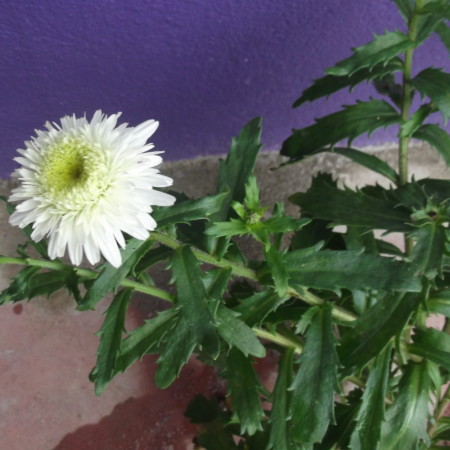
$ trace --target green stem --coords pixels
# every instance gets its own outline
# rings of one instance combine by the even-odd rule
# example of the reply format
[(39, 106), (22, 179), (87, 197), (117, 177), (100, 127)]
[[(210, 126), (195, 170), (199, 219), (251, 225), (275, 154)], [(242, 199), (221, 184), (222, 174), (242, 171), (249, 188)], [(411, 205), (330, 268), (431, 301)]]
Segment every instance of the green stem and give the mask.
[(272, 333), (265, 330), (257, 327), (253, 327), (253, 330), (257, 336), (263, 339), (268, 340), (281, 346), (289, 348), (293, 348), (295, 353), (301, 354), (304, 348), (297, 342), (289, 338), (278, 333)]
[[(243, 266), (237, 264), (225, 259), (217, 259), (213, 256), (207, 253), (193, 247), (191, 247), (191, 250), (197, 258), (199, 260), (205, 263), (211, 264), (217, 267), (229, 268), (234, 275), (244, 277), (256, 282), (259, 282), (256, 272)], [(307, 303), (314, 306), (322, 305), (326, 302), (305, 289), (299, 291), (289, 288), (287, 292), (288, 295), (293, 297), (298, 298)], [(151, 232), (151, 238), (175, 250), (185, 244), (165, 234), (158, 232)], [(335, 318), (346, 322), (356, 320), (357, 316), (339, 307), (333, 306), (332, 314)]]

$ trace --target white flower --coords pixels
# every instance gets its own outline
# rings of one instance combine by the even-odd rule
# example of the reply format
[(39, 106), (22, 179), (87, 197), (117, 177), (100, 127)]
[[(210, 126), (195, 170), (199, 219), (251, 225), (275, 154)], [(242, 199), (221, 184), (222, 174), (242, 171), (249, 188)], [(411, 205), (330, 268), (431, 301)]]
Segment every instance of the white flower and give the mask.
[(100, 254), (116, 268), (122, 263), (119, 248), (125, 246), (124, 232), (142, 241), (149, 236), (148, 230), (154, 230), (157, 224), (150, 214), (153, 205), (168, 206), (174, 204), (175, 198), (153, 188), (170, 186), (173, 179), (162, 175), (154, 167), (163, 162), (158, 152), (148, 152), (154, 146), (146, 142), (158, 127), (158, 121), (150, 120), (135, 127), (128, 127), (126, 123), (116, 127), (120, 113), (108, 116), (97, 110), (90, 122), (84, 117), (66, 116), (61, 119), (61, 125), (47, 122), (45, 131), (36, 130), (36, 136), (26, 143), (26, 150), (18, 149), (21, 156), (14, 159), (22, 165), (12, 174), (20, 179), (20, 186), (12, 191), (9, 201), (20, 202), (10, 218), (10, 223), (22, 228), (32, 223), (32, 239), (37, 242), (48, 236), (48, 252), (52, 259), (63, 256), (67, 247), (70, 259), (75, 266), (80, 264), (84, 254), (92, 265), (100, 261)]

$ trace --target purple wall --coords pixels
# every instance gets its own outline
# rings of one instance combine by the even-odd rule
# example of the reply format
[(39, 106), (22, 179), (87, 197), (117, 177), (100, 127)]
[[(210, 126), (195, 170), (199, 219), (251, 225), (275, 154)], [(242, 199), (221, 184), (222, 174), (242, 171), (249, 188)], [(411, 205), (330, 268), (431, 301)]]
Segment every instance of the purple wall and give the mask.
[[(290, 106), (312, 79), (321, 76), (324, 69), (350, 54), (350, 47), (366, 43), (374, 33), (382, 33), (386, 29), (403, 28), (402, 21), (391, 0), (187, 0), (3, 0), (0, 21), (0, 96), (0, 176), (6, 177), (14, 167), (12, 160), (16, 149), (47, 120), (56, 120), (67, 114), (92, 114), (98, 107), (109, 113), (123, 111), (123, 119), (133, 125), (149, 118), (160, 119), (161, 125), (153, 140), (159, 149), (166, 149), (166, 159), (190, 158), (200, 155), (226, 152), (230, 140), (248, 120), (257, 115), (264, 116), (263, 140), (266, 148), (276, 149), (293, 127), (307, 126), (316, 117), (334, 111), (340, 104), (352, 102), (347, 95), (339, 94), (328, 100), (293, 111)], [(435, 41), (416, 58), (422, 65), (430, 63), (448, 68), (448, 54), (439, 42)], [(396, 133), (374, 133), (371, 143), (393, 139)], [(357, 91), (365, 98), (371, 90), (364, 88)]]

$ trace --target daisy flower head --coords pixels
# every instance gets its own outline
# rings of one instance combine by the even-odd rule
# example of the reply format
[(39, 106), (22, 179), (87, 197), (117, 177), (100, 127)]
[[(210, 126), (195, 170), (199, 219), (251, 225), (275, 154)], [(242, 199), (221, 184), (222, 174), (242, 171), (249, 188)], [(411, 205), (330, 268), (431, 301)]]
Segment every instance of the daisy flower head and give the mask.
[(65, 116), (60, 120), (60, 124), (47, 122), (44, 130), (36, 130), (36, 135), (25, 143), (26, 147), (18, 150), (21, 156), (14, 158), (21, 166), (12, 174), (19, 179), (20, 185), (12, 191), (9, 201), (19, 202), (10, 218), (11, 224), (22, 228), (32, 223), (31, 238), (37, 242), (48, 237), (48, 252), (52, 259), (63, 256), (67, 248), (71, 263), (80, 265), (84, 254), (91, 264), (99, 263), (101, 255), (113, 266), (118, 267), (121, 263), (120, 247), (125, 248), (124, 233), (141, 240), (147, 239), (150, 231), (155, 229), (156, 223), (151, 215), (153, 206), (171, 206), (175, 200), (173, 196), (155, 189), (170, 186), (174, 180), (161, 174), (156, 168), (162, 161), (160, 152), (151, 152), (153, 145), (146, 142), (159, 126), (157, 121), (149, 120), (135, 127), (129, 127), (127, 123), (116, 126), (120, 113), (107, 116), (97, 110), (89, 123), (86, 117)]

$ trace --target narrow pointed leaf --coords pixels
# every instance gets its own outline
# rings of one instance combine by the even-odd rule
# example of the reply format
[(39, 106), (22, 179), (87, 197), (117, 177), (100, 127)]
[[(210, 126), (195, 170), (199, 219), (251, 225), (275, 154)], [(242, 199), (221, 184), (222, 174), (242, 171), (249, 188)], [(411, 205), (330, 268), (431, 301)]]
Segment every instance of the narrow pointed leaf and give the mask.
[(391, 348), (388, 347), (378, 356), (373, 367), (370, 372), (363, 396), (359, 412), (356, 421), (356, 427), (352, 437), (352, 443), (351, 448), (357, 448), (361, 450), (377, 450), (377, 444), (380, 438), (382, 425), (385, 415), (385, 401), (387, 389), (390, 364), (391, 354)]
[(448, 133), (443, 129), (437, 125), (433, 124), (426, 124), (423, 125), (415, 131), (412, 137), (418, 139), (425, 141), (432, 145), (441, 155), (444, 160), (449, 167), (450, 165), (450, 137)]
[(380, 444), (380, 448), (385, 449), (405, 449), (414, 450), (423, 448), (422, 443), (428, 446), (429, 442), (428, 435), (426, 427), (428, 415), (428, 409), (430, 390), (430, 380), (426, 363), (416, 364), (410, 363), (405, 372), (400, 382), (399, 393), (393, 405), (388, 411), (386, 415), (386, 420), (382, 429), (382, 438)]
[(227, 356), (226, 363), (226, 368), (224, 375), (228, 383), (228, 392), (231, 397), (233, 405), (233, 410), (239, 420), (241, 433), (247, 433), (251, 435), (262, 429), (261, 421), (264, 415), (260, 398), (260, 383), (253, 366), (251, 357), (245, 357), (238, 349), (231, 349)]
[(450, 27), (444, 23), (439, 23), (436, 28), (435, 30), (444, 45), (449, 53), (450, 55)]
[(184, 246), (174, 252), (172, 259), (171, 265), (176, 286), (177, 296), (177, 303), (181, 308), (180, 313), (184, 319), (187, 326), (191, 329), (197, 343), (213, 358), (217, 357), (219, 350), (219, 339), (213, 324), (213, 318), (210, 309), (212, 302), (207, 293), (202, 280), (203, 275), (198, 262), (194, 255), (188, 246)]
[(408, 349), (413, 353), (434, 362), (450, 372), (450, 336), (444, 332), (431, 328), (427, 328), (426, 330), (416, 329), (413, 338), (413, 344), (409, 345)]
[(393, 0), (394, 2), (397, 6), (400, 12), (405, 19), (407, 24), (414, 10), (415, 6), (415, 1), (413, 0)]
[(423, 275), (429, 279), (433, 279), (437, 276), (442, 274), (442, 263), (445, 251), (446, 235), (446, 227), (433, 222), (421, 226), (418, 230), (413, 233), (416, 242), (411, 255), (412, 266), (418, 275)]
[(380, 63), (386, 63), (399, 54), (414, 46), (414, 42), (409, 39), (405, 34), (398, 31), (393, 32), (387, 32), (382, 35), (375, 35), (374, 40), (362, 46), (355, 48), (352, 56), (339, 62), (333, 67), (327, 69), (327, 74), (340, 76), (347, 75), (351, 75), (357, 71), (364, 68), (371, 68)]
[(349, 189), (338, 189), (327, 175), (319, 175), (314, 179), (311, 188), (305, 193), (295, 194), (289, 198), (291, 202), (301, 207), (302, 213), (312, 217), (331, 221), (333, 225), (344, 225), (360, 227), (366, 227), (372, 229), (382, 229), (393, 231), (407, 232), (412, 229), (405, 224), (410, 221), (411, 212), (407, 209), (398, 206), (398, 201), (368, 195), (361, 191), (356, 192)]
[(430, 295), (427, 301), (427, 307), (429, 311), (434, 313), (441, 314), (449, 318), (450, 318), (450, 289), (444, 289), (444, 290), (436, 292)]
[(128, 304), (132, 291), (129, 289), (125, 289), (118, 292), (106, 312), (105, 319), (99, 333), (100, 339), (97, 355), (97, 363), (90, 376), (91, 380), (95, 382), (95, 394), (100, 395), (115, 374), (115, 366), (122, 336), (124, 329), (125, 317)]
[(94, 309), (98, 302), (104, 298), (107, 293), (115, 290), (134, 268), (136, 265), (153, 244), (150, 240), (145, 240), (131, 239), (127, 244), (125, 249), (121, 251), (122, 259), (122, 263), (117, 269), (107, 262), (100, 274), (89, 288), (84, 297), (78, 305), (77, 309), (81, 311), (85, 310)]
[[(245, 196), (245, 186), (249, 177), (253, 171), (257, 155), (262, 145), (260, 141), (261, 133), (261, 118), (257, 117), (246, 124), (237, 138), (233, 138), (229, 152), (225, 161), (221, 161), (218, 184), (216, 190), (217, 194), (226, 193), (227, 195), (219, 210), (210, 217), (212, 222), (218, 222), (227, 220), (233, 213), (231, 206), (232, 202), (236, 201), (242, 203)], [(218, 240), (215, 238), (209, 238), (208, 245), (210, 249), (215, 250), (217, 254), (224, 255), (230, 238), (224, 237)]]
[(319, 98), (328, 96), (346, 87), (352, 88), (364, 81), (368, 81), (382, 78), (387, 75), (395, 72), (401, 70), (402, 66), (401, 62), (398, 58), (390, 60), (387, 64), (379, 64), (373, 67), (371, 70), (366, 68), (359, 70), (351, 75), (340, 76), (334, 75), (328, 75), (314, 81), (313, 85), (304, 91), (303, 91), (302, 95), (293, 105), (294, 108), (299, 106), (308, 101), (311, 102)]
[(443, 70), (432, 68), (427, 68), (418, 74), (412, 81), (413, 86), (423, 95), (428, 96), (440, 111), (447, 121), (450, 117), (450, 74), (442, 71)]
[(359, 102), (355, 105), (347, 106), (342, 110), (324, 117), (317, 119), (315, 124), (302, 129), (294, 130), (293, 134), (283, 143), (281, 151), (282, 155), (290, 157), (291, 160), (297, 160), (314, 154), (320, 149), (329, 145), (333, 145), (345, 139), (352, 139), (365, 133), (371, 133), (377, 129), (391, 125), (400, 122), (400, 117), (398, 113), (391, 105), (384, 101), (376, 100), (372, 100), (367, 102)]
[(285, 296), (289, 286), (289, 275), (287, 271), (284, 263), (283, 256), (276, 248), (270, 247), (268, 251), (265, 252), (266, 261), (271, 272), (273, 281), (275, 286), (275, 290), (277, 294), (281, 297)]
[(409, 120), (402, 124), (400, 130), (399, 137), (411, 137), (415, 133), (417, 129), (419, 129), (423, 122), (429, 115), (437, 110), (434, 106), (429, 104), (422, 105), (417, 111), (416, 110)]
[(269, 313), (277, 309), (282, 304), (287, 301), (290, 297), (280, 297), (272, 291), (264, 290), (244, 299), (235, 309), (237, 311), (241, 314), (241, 319), (251, 327), (261, 324)]
[(421, 288), (421, 283), (406, 264), (388, 258), (355, 251), (340, 251), (324, 250), (317, 252), (306, 249), (291, 252), (285, 256), (286, 269), (289, 276), (291, 286), (308, 287), (333, 290), (343, 288), (361, 290), (372, 289), (405, 292), (419, 292)]
[(195, 331), (191, 329), (191, 325), (181, 316), (172, 331), (167, 337), (164, 342), (160, 356), (157, 361), (158, 365), (155, 377), (156, 384), (159, 388), (163, 389), (171, 385), (178, 376), (183, 366), (187, 363), (197, 344), (196, 340)]
[(335, 337), (333, 333), (331, 306), (327, 305), (317, 309), (306, 334), (306, 342), (300, 362), (300, 368), (297, 373), (291, 388), (293, 390), (290, 408), (290, 418), (292, 422), (291, 432), (294, 442), (310, 444), (321, 441), (329, 425), (334, 419), (333, 409), (334, 395), (339, 389), (337, 374), (338, 360), (335, 347)]
[(165, 227), (165, 226), (177, 223), (187, 223), (194, 220), (205, 219), (219, 211), (228, 195), (227, 193), (222, 193), (217, 195), (207, 196), (199, 199), (191, 200), (186, 200), (176, 203), (170, 207), (159, 208), (152, 214), (158, 225), (158, 227)]
[(260, 343), (253, 330), (237, 317), (237, 314), (222, 305), (217, 312), (216, 323), (217, 331), (230, 346), (238, 349), (246, 356), (251, 355), (262, 358), (266, 355), (265, 347)]
[(286, 349), (280, 361), (276, 384), (273, 393), (273, 399), (270, 417), (270, 435), (267, 450), (294, 450), (291, 442), (290, 433), (291, 422), (287, 420), (290, 403), (291, 392), (288, 389), (292, 382), (293, 374), (293, 349)]
[(397, 183), (398, 179), (396, 171), (388, 164), (374, 155), (370, 154), (351, 148), (340, 148), (334, 147), (331, 151), (332, 153), (336, 153), (346, 157), (359, 164), (387, 178), (392, 182)]
[(389, 295), (379, 300), (376, 304), (367, 310), (357, 321), (354, 328), (343, 335), (338, 348), (339, 358), (343, 366), (346, 368), (345, 373), (352, 373), (363, 366), (382, 351), (391, 339), (400, 332), (408, 321), (412, 313), (418, 306), (422, 300), (421, 294), (394, 295)]
[(123, 372), (134, 362), (141, 359), (145, 354), (149, 353), (156, 348), (163, 337), (174, 325), (178, 312), (173, 308), (160, 313), (155, 317), (146, 321), (143, 325), (134, 330), (121, 342), (116, 364), (116, 372)]
[(427, 13), (436, 15), (447, 20), (450, 20), (450, 4), (449, 0), (432, 0), (425, 4), (421, 9), (421, 13)]

